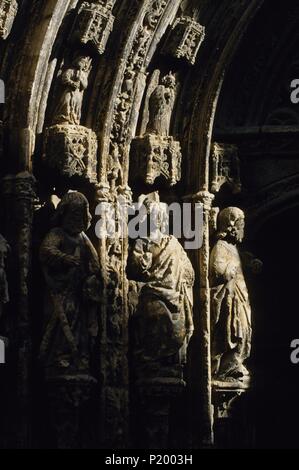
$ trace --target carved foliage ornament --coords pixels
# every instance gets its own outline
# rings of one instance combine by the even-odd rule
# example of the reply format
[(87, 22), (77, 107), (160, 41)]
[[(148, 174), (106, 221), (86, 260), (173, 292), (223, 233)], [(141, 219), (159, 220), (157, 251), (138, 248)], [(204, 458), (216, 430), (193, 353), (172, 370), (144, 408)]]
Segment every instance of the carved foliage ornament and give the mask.
[(142, 138), (136, 138), (133, 145), (133, 149), (135, 161), (134, 170), (145, 180), (146, 184), (153, 185), (156, 179), (161, 176), (165, 178), (170, 186), (177, 184), (181, 178), (181, 167), (182, 157), (180, 143), (175, 141), (172, 137), (162, 137), (155, 135), (148, 135)]
[(8, 37), (11, 31), (13, 24), (15, 18), (18, 10), (18, 4), (16, 0), (0, 0), (0, 38), (5, 39)]
[(205, 38), (205, 27), (201, 25), (193, 19), (187, 16), (182, 16), (176, 20), (170, 32), (163, 50), (164, 54), (170, 54), (179, 59), (184, 59), (191, 64), (194, 65), (201, 45)]
[(112, 14), (112, 10), (115, 0), (107, 2), (100, 1), (98, 2), (84, 2), (79, 9), (78, 16), (73, 29), (73, 37), (81, 42), (81, 43), (86, 44), (90, 42), (96, 49), (99, 54), (103, 54), (104, 53), (109, 36), (112, 30), (115, 18)]
[(97, 138), (95, 133), (91, 130), (83, 126), (67, 125), (57, 125), (49, 128), (46, 133), (45, 153), (47, 166), (56, 171), (62, 176), (71, 177), (77, 176), (92, 182), (97, 182)]

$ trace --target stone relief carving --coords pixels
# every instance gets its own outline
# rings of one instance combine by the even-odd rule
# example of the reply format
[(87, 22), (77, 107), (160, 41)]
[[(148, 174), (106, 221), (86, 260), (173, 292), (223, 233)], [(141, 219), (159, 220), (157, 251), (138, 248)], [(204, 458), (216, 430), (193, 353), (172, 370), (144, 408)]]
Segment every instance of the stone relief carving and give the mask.
[(40, 355), (46, 371), (46, 376), (90, 374), (90, 359), (92, 340), (98, 333), (98, 306), (101, 300), (101, 282), (100, 267), (97, 254), (90, 241), (84, 232), (88, 229), (91, 218), (87, 199), (81, 193), (73, 192), (65, 195), (57, 207), (54, 223), (55, 227), (48, 234), (42, 244), (40, 251), (40, 257), (44, 273), (47, 289), (45, 308), (45, 329), (40, 351)]
[(74, 61), (71, 68), (65, 68), (60, 74), (61, 94), (54, 114), (53, 125), (46, 130), (45, 139), (45, 158), (47, 166), (59, 172), (60, 175), (67, 177), (79, 177), (87, 180), (93, 183), (97, 182), (97, 139), (96, 135), (92, 130), (80, 125), (83, 100), (84, 93), (88, 86), (88, 80), (91, 69), (91, 58), (84, 56), (78, 56)]
[(212, 147), (212, 176), (211, 191), (215, 193), (219, 192), (221, 188), (224, 184), (228, 184), (234, 193), (240, 193), (242, 189), (241, 179), (240, 178), (240, 162), (238, 154), (238, 149), (235, 145), (214, 143)]
[(125, 145), (129, 136), (126, 129), (126, 125), (130, 117), (130, 112), (133, 99), (136, 82), (144, 65), (148, 49), (150, 46), (152, 36), (164, 12), (167, 5), (167, 0), (155, 0), (147, 4), (147, 9), (142, 24), (139, 28), (134, 40), (123, 75), (123, 80), (115, 102), (112, 121), (112, 128), (110, 138), (111, 147), (110, 156), (115, 146), (118, 146), (120, 164), (122, 165), (125, 151)]
[(5, 39), (8, 37), (11, 31), (18, 9), (18, 4), (16, 0), (0, 0), (0, 38)]
[(157, 70), (153, 75), (152, 79), (149, 85), (146, 101), (142, 128), (145, 132), (144, 137), (137, 137), (134, 141), (132, 147), (132, 152), (134, 152), (135, 169), (144, 179), (147, 184), (152, 185), (159, 176), (163, 176), (168, 182), (171, 187), (181, 180), (181, 166), (182, 156), (180, 143), (169, 135), (171, 118), (176, 96), (177, 82), (175, 75), (171, 72), (160, 80), (159, 84), (160, 72)]
[(88, 78), (91, 71), (91, 64), (92, 66), (91, 58), (83, 56), (79, 56), (74, 60), (71, 68), (67, 68), (61, 72), (60, 80), (62, 85), (62, 91), (58, 105), (54, 113), (53, 124), (63, 124), (80, 125), (83, 99), (84, 93), (88, 86)]
[(149, 98), (149, 119), (146, 130), (146, 133), (151, 134), (155, 134), (162, 137), (166, 137), (169, 136), (170, 122), (174, 104), (176, 93), (176, 76), (171, 72), (160, 80), (162, 82), (155, 87)]
[(211, 312), (212, 358), (212, 374), (215, 385), (220, 387), (225, 385), (226, 387), (245, 388), (249, 386), (250, 380), (250, 374), (246, 366), (246, 361), (250, 357), (252, 334), (251, 311), (249, 297), (243, 270), (246, 264), (254, 271), (258, 272), (261, 267), (261, 262), (248, 253), (245, 260), (237, 246), (244, 239), (245, 215), (238, 207), (228, 207), (220, 212), (218, 219), (217, 241), (211, 253), (210, 264)]
[(194, 270), (183, 248), (176, 238), (165, 234), (165, 226), (168, 222), (166, 210), (160, 202), (158, 192), (151, 195), (143, 196), (140, 200), (146, 208), (146, 219), (151, 220), (152, 226), (148, 238), (141, 238), (136, 241), (129, 256), (128, 267), (129, 277), (133, 280), (144, 284), (140, 291), (138, 305), (132, 319), (133, 348), (135, 371), (136, 382), (150, 381), (160, 383), (168, 380), (179, 383), (183, 377), (182, 373), (186, 360), (186, 353), (188, 344), (193, 332), (193, 296)]
[(83, 2), (79, 9), (78, 16), (73, 29), (73, 35), (74, 39), (78, 39), (83, 44), (91, 43), (99, 54), (103, 54), (108, 40), (113, 27), (115, 17), (112, 14), (112, 9), (115, 3), (115, 0), (106, 1), (104, 0), (96, 0), (98, 1), (87, 2)]
[(194, 65), (200, 48), (205, 38), (205, 27), (201, 25), (195, 20), (188, 16), (182, 16), (176, 19), (168, 36), (162, 52), (165, 54), (169, 54), (178, 59), (184, 59), (192, 65)]

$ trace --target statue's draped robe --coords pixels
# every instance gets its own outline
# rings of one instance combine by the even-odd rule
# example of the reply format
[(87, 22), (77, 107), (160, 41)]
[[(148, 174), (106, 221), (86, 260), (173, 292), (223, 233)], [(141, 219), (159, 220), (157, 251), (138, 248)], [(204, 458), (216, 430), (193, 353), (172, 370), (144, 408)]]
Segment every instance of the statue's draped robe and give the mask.
[(243, 364), (250, 354), (252, 330), (251, 325), (251, 310), (248, 296), (248, 292), (244, 277), (240, 255), (236, 246), (223, 240), (219, 240), (211, 252), (210, 267), (211, 291), (211, 320), (213, 372), (214, 376), (224, 378), (235, 377), (246, 375), (246, 370)]
[(158, 374), (158, 363), (163, 364), (179, 362), (181, 366), (185, 361), (187, 343), (193, 331), (193, 318), (192, 314), (194, 273), (193, 268), (184, 250), (176, 238), (167, 236), (156, 242), (144, 239), (138, 239), (130, 257), (129, 269), (135, 279), (144, 283), (139, 296), (139, 301), (134, 318), (134, 345), (136, 362), (139, 366), (146, 365)]
[(160, 136), (168, 136), (169, 131), (171, 114), (174, 101), (174, 92), (163, 85), (159, 85), (156, 89), (152, 94), (149, 101), (149, 122), (147, 126), (147, 133), (152, 133), (156, 134)]
[(62, 85), (64, 88), (59, 103), (55, 112), (55, 122), (60, 124), (67, 123), (73, 125), (80, 125), (82, 104), (83, 100), (83, 94), (88, 85), (88, 73), (74, 69), (68, 69), (62, 73)]
[[(89, 372), (91, 338), (97, 336), (98, 328), (97, 307), (100, 301), (100, 269), (97, 254), (88, 237), (83, 233), (74, 238), (70, 236), (60, 228), (55, 228), (47, 235), (41, 247), (40, 255), (45, 277), (47, 292), (45, 306), (46, 313), (44, 334), (41, 346), (41, 356), (49, 373), (63, 372), (68, 373)], [(81, 266), (70, 266), (66, 260), (69, 255), (79, 257)]]

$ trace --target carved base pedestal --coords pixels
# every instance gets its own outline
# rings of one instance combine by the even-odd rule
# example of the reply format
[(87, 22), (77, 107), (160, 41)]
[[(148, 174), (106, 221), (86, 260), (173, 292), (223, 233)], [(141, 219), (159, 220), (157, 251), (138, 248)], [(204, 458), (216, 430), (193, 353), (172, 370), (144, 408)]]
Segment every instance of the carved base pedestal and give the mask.
[(47, 167), (57, 172), (60, 176), (69, 178), (76, 177), (93, 183), (97, 183), (97, 139), (96, 135), (92, 130), (83, 126), (66, 124), (64, 125), (55, 125), (47, 129), (46, 133), (45, 144), (44, 159)]
[(181, 164), (182, 160), (181, 147), (179, 142), (174, 140), (173, 137), (164, 137), (152, 134), (145, 135), (147, 136), (137, 138), (134, 140), (132, 149), (134, 153), (133, 162), (135, 174), (139, 175), (147, 184), (152, 185), (157, 178), (161, 176), (165, 178), (170, 186), (173, 186), (181, 180)]
[(77, 449), (82, 447), (80, 432), (81, 430), (81, 420), (82, 406), (90, 400), (93, 390), (97, 383), (95, 379), (88, 375), (79, 375), (75, 376), (68, 376), (54, 377), (47, 380), (47, 389), (50, 406), (51, 423), (54, 431), (58, 449)]
[(134, 386), (133, 393), (134, 407), (135, 413), (133, 417), (133, 432), (135, 443), (137, 448), (148, 449), (167, 449), (171, 447), (170, 440), (170, 414), (173, 402), (184, 391), (185, 383), (179, 380), (168, 378), (144, 381), (140, 381)]
[(248, 378), (247, 382), (227, 382), (213, 381), (212, 397), (214, 409), (214, 425), (215, 441), (216, 447), (229, 448), (239, 442), (241, 446), (250, 447), (252, 443), (250, 435), (252, 430), (250, 426), (248, 417), (247, 396), (250, 385), (250, 379)]

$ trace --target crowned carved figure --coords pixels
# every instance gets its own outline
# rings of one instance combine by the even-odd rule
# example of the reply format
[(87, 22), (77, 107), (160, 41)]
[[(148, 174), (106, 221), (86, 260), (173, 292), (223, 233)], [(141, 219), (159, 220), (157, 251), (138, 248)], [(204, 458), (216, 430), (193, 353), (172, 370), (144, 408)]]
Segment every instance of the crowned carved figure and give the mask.
[(7, 281), (5, 266), (5, 261), (10, 250), (10, 248), (7, 242), (1, 234), (0, 235), (0, 316), (2, 312), (2, 305), (3, 305), (9, 302), (8, 284)]
[(243, 255), (239, 250), (238, 245), (244, 240), (245, 216), (243, 211), (235, 207), (228, 207), (220, 212), (218, 219), (217, 241), (212, 251), (210, 261), (211, 310), (212, 356), (212, 371), (214, 381), (237, 383), (249, 383), (250, 374), (246, 366), (246, 360), (250, 357), (252, 336), (251, 307), (243, 270), (247, 266), (257, 273), (261, 266), (261, 262), (247, 253)]
[(163, 137), (169, 135), (170, 123), (175, 99), (176, 79), (175, 75), (170, 72), (170, 73), (163, 78), (158, 86), (154, 90), (149, 99), (149, 120), (146, 131), (149, 134), (155, 134)]
[(143, 201), (144, 215), (141, 220), (150, 224), (149, 234), (136, 240), (129, 257), (129, 274), (131, 279), (138, 282), (141, 288), (137, 307), (132, 318), (133, 351), (135, 367), (135, 378), (137, 382), (149, 381), (156, 382), (171, 380), (180, 382), (182, 378), (182, 371), (185, 364), (187, 347), (194, 330), (193, 323), (193, 297), (194, 271), (185, 251), (177, 239), (173, 236), (167, 235), (166, 230), (168, 218), (164, 205), (159, 202), (158, 192), (145, 197)]
[(71, 68), (68, 68), (63, 71), (61, 75), (61, 83), (63, 90), (57, 107), (54, 114), (54, 124), (63, 124), (80, 125), (84, 91), (88, 88), (88, 79), (91, 69), (91, 58), (84, 56), (79, 56), (74, 61)]
[(40, 355), (46, 369), (46, 375), (65, 375), (88, 374), (90, 370), (91, 348), (98, 333), (98, 307), (101, 300), (102, 286), (99, 261), (95, 250), (89, 239), (85, 234), (91, 219), (88, 202), (83, 194), (76, 192), (72, 192), (65, 195), (57, 207), (54, 217), (54, 227), (45, 238), (40, 249), (40, 256), (46, 283), (45, 322), (44, 334), (41, 346)]

